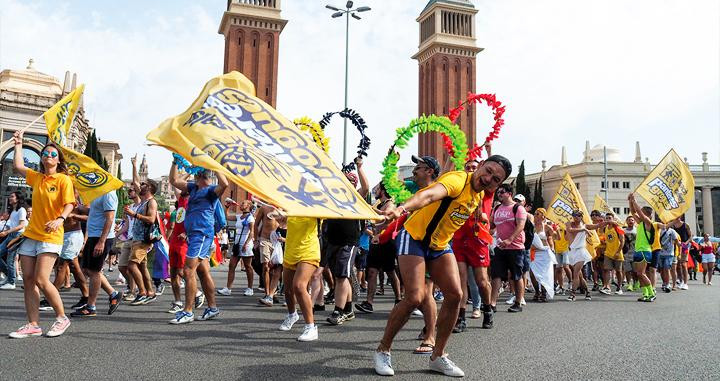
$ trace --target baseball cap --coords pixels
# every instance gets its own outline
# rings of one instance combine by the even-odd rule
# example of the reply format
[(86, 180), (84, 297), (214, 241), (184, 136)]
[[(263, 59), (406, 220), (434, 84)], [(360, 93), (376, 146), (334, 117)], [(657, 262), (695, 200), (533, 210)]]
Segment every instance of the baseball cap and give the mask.
[(522, 202), (526, 201), (524, 195), (520, 194), (516, 194), (513, 198), (513, 200), (517, 200)]
[(415, 155), (412, 155), (412, 161), (416, 164), (422, 163), (433, 169), (435, 177), (437, 177), (440, 173), (440, 166), (436, 158), (435, 158), (431, 156), (425, 156), (419, 157)]

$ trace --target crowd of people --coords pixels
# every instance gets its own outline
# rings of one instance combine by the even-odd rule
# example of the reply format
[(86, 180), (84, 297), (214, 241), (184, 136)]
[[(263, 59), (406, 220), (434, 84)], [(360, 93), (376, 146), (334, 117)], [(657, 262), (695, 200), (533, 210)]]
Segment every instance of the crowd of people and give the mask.
[[(627, 197), (631, 213), (623, 222), (612, 213), (590, 212), (591, 224), (585, 224), (582, 210), (574, 210), (567, 224), (552, 223), (542, 207), (535, 208), (505, 182), (512, 172), (512, 164), (500, 154), (482, 160), (468, 160), (463, 171), (443, 171), (434, 156), (412, 157), (415, 167), (405, 185), (414, 195), (399, 205), (381, 183), (371, 188), (361, 158), (356, 159), (356, 171), (346, 173), (348, 180), (384, 220), (369, 221), (288, 216), (282, 209), (257, 200), (225, 201), (225, 206), (235, 211), (234, 231), (217, 222), (228, 180), (223, 174), (201, 171), (192, 175), (181, 172), (174, 162), (168, 176), (178, 198), (169, 220), (162, 218), (154, 196), (159, 186), (154, 180), (140, 181), (133, 163), (133, 181), (127, 192), (131, 202), (122, 209), (123, 218), (117, 223), (118, 199), (114, 190), (83, 206), (68, 176), (62, 152), (52, 142), (43, 147), (39, 172), (23, 166), (22, 133), (15, 133), (15, 168), (32, 188), (32, 211), (20, 191), (10, 195), (10, 213), (2, 223), (0, 254), (1, 290), (13, 290), (22, 274), (27, 323), (9, 335), (16, 339), (43, 335), (38, 310), (53, 310), (56, 318), (44, 335), (51, 337), (64, 334), (73, 319), (96, 316), (101, 288), (107, 296), (109, 316), (124, 302), (132, 306), (154, 303), (168, 282), (172, 288), (171, 325), (219, 318), (223, 299), (234, 296), (238, 264), (247, 277), (240, 291), (244, 297), (254, 297), (256, 289), (262, 290), (258, 307), (271, 307), (283, 301), (288, 313), (278, 327), (282, 331), (291, 331), (302, 315), (304, 325), (297, 341), (316, 341), (319, 336), (316, 314), (324, 313), (328, 324), (341, 326), (356, 318), (356, 313), (376, 314), (375, 299), (389, 284), (396, 302), (388, 314), (385, 330), (374, 354), (374, 370), (380, 375), (394, 375), (390, 351), (395, 337), (412, 315), (422, 316), (424, 324), (415, 353), (429, 355), (429, 369), (450, 376), (461, 377), (465, 373), (448, 358), (447, 345), (452, 333), (461, 333), (469, 327), (467, 305), (472, 319), (482, 319), (481, 328), (493, 329), (501, 293), (508, 291), (507, 312), (521, 313), (528, 299), (541, 304), (559, 298), (592, 300), (593, 292), (608, 295), (637, 292), (639, 302), (653, 302), (657, 299), (656, 277), (659, 272), (662, 293), (685, 290), (697, 267), (702, 267), (703, 283), (711, 286), (717, 251), (707, 234), (698, 243), (682, 218), (665, 223), (654, 220), (652, 208), (639, 206), (632, 193)], [(151, 274), (156, 241), (162, 239), (164, 229), (169, 248), (168, 276), (165, 280)], [(217, 288), (210, 270), (210, 255), (219, 249), (227, 260), (227, 283)], [(82, 296), (66, 314), (60, 293), (70, 288), (71, 275)], [(116, 290), (103, 270), (106, 264), (111, 272), (116, 260), (124, 290)], [(598, 234), (601, 245), (588, 247), (588, 234)]]

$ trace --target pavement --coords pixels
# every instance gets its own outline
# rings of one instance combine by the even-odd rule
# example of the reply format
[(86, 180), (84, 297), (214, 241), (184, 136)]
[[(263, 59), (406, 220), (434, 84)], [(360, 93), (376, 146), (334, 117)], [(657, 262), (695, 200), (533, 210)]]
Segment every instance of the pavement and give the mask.
[[(108, 317), (106, 296), (98, 305), (98, 316), (93, 318), (75, 318), (65, 335), (56, 338), (2, 339), (0, 380), (88, 379), (135, 380), (213, 379), (232, 380), (292, 379), (296, 380), (381, 378), (373, 372), (372, 354), (381, 336), (393, 299), (390, 286), (376, 302), (374, 314), (357, 313), (357, 318), (341, 326), (330, 326), (324, 321), (331, 309), (315, 316), (319, 326), (319, 341), (306, 343), (296, 341), (303, 327), (302, 318), (289, 333), (277, 330), (287, 311), (281, 306), (258, 307), (259, 290), (252, 298), (243, 296), (244, 273), (238, 272), (232, 296), (217, 296), (222, 313), (217, 319), (177, 326), (166, 323), (173, 316), (165, 312), (173, 299), (170, 287), (155, 303), (134, 307), (124, 303), (114, 315)], [(655, 303), (636, 302), (637, 293), (607, 296), (594, 293), (592, 301), (557, 299), (544, 304), (529, 303), (522, 313), (510, 314), (500, 302), (493, 330), (480, 329), (480, 320), (470, 319), (467, 332), (452, 335), (449, 347), (450, 358), (465, 371), (467, 379), (604, 379), (719, 380), (720, 375), (720, 281), (715, 286), (704, 286), (701, 281), (690, 281), (690, 290), (658, 295)], [(422, 318), (412, 317), (394, 342), (393, 363), (398, 380), (446, 379), (428, 371), (428, 356), (411, 354), (419, 342), (415, 339), (423, 325)], [(0, 332), (11, 332), (26, 322), (22, 291), (19, 286), (15, 291), (0, 291)], [(213, 269), (217, 289), (224, 286), (227, 271), (224, 266)], [(74, 290), (61, 294), (66, 308), (78, 300), (80, 292)], [(52, 322), (54, 313), (41, 311), (41, 324), (45, 331)], [(118, 272), (112, 272), (109, 277), (114, 280)]]

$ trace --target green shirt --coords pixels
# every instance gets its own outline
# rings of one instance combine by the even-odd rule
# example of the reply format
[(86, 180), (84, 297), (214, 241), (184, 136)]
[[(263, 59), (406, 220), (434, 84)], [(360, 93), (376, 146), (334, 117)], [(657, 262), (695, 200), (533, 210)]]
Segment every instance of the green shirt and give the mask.
[(644, 222), (640, 221), (640, 222), (637, 226), (637, 233), (635, 241), (635, 252), (651, 252), (651, 245), (649, 241), (649, 235), (646, 231), (645, 227)]
[(407, 188), (410, 193), (415, 194), (419, 189), (419, 188), (418, 184), (411, 180), (405, 180), (404, 183), (405, 187)]

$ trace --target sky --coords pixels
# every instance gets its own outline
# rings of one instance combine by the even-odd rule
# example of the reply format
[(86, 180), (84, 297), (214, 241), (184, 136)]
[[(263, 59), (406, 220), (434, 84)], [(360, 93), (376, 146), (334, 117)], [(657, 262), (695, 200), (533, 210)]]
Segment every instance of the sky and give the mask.
[[(506, 156), (517, 166), (524, 160), (529, 173), (540, 171), (542, 159), (550, 166), (560, 162), (561, 147), (566, 145), (569, 163), (581, 161), (586, 141), (619, 149), (623, 160), (633, 160), (635, 141), (640, 141), (643, 158), (657, 163), (671, 147), (693, 164), (701, 164), (701, 152), (708, 152), (711, 164), (720, 164), (720, 3), (716, 0), (609, 0), (600, 2), (547, 0), (472, 0), (479, 13), (475, 16), (477, 45), (485, 49), (477, 55), (477, 93), (494, 93), (506, 106), (505, 125), (492, 150)], [(223, 73), (224, 37), (217, 32), (226, 0), (126, 1), (121, 2), (0, 0), (0, 69), (24, 69), (31, 57), (37, 70), (62, 79), (66, 70), (78, 73), (78, 81), (86, 84), (85, 112), (100, 139), (120, 142), (125, 178), (130, 172), (129, 156), (147, 154), (151, 178), (166, 174), (172, 157), (167, 150), (145, 145), (144, 136), (166, 118), (182, 113), (196, 97), (207, 80)], [(373, 9), (350, 23), (350, 60), (349, 105), (366, 119), (371, 145), (366, 165), (371, 182), (378, 181), (382, 158), (394, 138), (394, 129), (407, 125), (418, 113), (418, 63), (410, 58), (419, 48), (417, 18), (427, 0), (367, 0), (354, 2)], [(341, 0), (282, 0), (282, 17), (289, 20), (280, 37), (277, 110), (290, 119), (306, 115), (318, 121), (324, 113), (343, 109), (344, 75), (344, 20), (332, 19), (324, 4), (343, 5)], [(337, 117), (325, 131), (331, 140), (331, 157), (339, 164), (342, 160), (342, 121)], [(477, 136), (485, 137), (493, 123), (488, 106), (477, 106)], [(401, 163), (406, 163), (418, 147), (414, 140), (402, 154)], [(353, 153), (360, 135), (350, 128), (348, 152)]]

